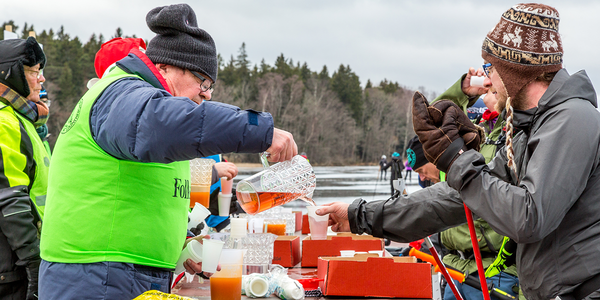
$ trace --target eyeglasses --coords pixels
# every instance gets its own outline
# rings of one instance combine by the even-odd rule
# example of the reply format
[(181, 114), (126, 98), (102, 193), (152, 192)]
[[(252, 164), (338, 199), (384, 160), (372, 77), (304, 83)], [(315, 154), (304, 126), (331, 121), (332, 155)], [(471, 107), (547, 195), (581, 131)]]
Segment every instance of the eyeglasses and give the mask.
[(201, 80), (201, 90), (204, 92), (209, 91), (212, 93), (214, 90), (214, 84), (211, 84), (211, 81), (203, 76), (197, 72), (190, 70), (189, 69), (190, 73), (191, 73), (199, 79)]
[(489, 75), (491, 71), (492, 64), (491, 63), (487, 63), (482, 66), (484, 72), (487, 77), (489, 77)]
[(30, 72), (34, 74), (35, 74), (36, 78), (39, 79), (43, 76), (42, 70), (26, 70), (24, 71)]

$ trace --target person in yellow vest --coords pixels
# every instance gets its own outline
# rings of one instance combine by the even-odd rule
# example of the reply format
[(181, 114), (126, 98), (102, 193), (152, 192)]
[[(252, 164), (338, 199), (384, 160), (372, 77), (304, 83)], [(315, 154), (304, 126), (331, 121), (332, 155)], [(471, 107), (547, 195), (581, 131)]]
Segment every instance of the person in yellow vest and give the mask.
[(50, 161), (49, 156), (35, 128), (44, 125), (48, 117), (48, 109), (39, 97), (42, 82), (46, 81), (41, 71), (47, 61), (40, 46), (32, 36), (27, 39), (13, 39), (0, 41), (0, 299), (37, 299), (38, 289), (38, 272), (40, 261), (39, 236), (46, 198), (48, 171)]
[[(47, 124), (43, 124), (43, 125), (36, 128), (36, 130), (46, 149), (49, 156), (51, 156), (51, 148), (48, 140), (50, 135)], [(48, 94), (45, 88), (42, 85), (42, 89), (40, 92), (40, 101), (44, 103), (49, 109), (51, 102), (48, 98)]]
[[(216, 46), (210, 34), (198, 27), (197, 16), (188, 4), (177, 4), (152, 9), (145, 18), (149, 28), (157, 34), (149, 43), (145, 52), (135, 47), (86, 92), (63, 127), (53, 150), (49, 179), (45, 222), (41, 238), (40, 299), (132, 299), (149, 290), (169, 291), (173, 270), (183, 247), (187, 229), (190, 189), (190, 159), (231, 152), (257, 153), (267, 151), (272, 161), (287, 161), (299, 152), (291, 133), (275, 128), (271, 114), (249, 110), (244, 111), (232, 105), (210, 101), (218, 70)], [(191, 264), (188, 271), (201, 272), (200, 264)]]

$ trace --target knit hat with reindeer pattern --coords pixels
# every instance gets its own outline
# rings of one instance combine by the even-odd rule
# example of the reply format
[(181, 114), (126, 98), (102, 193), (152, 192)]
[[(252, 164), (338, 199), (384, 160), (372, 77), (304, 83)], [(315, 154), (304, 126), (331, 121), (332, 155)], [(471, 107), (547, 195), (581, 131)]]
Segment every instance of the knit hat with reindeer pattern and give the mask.
[(487, 34), (482, 47), (482, 58), (491, 63), (503, 82), (509, 97), (515, 97), (522, 88), (543, 73), (561, 70), (563, 52), (562, 43), (558, 32), (559, 20), (559, 12), (554, 8), (547, 5), (532, 3), (514, 5), (503, 14), (498, 24)]

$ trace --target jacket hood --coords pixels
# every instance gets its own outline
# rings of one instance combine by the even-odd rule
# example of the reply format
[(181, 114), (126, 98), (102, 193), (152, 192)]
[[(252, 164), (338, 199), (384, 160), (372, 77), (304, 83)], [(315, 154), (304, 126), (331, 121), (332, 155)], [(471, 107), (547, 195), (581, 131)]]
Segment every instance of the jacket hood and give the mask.
[(525, 111), (515, 110), (514, 113), (513, 125), (517, 128), (523, 130), (528, 130), (536, 117), (545, 113), (546, 111), (571, 99), (579, 99), (579, 101), (587, 101), (597, 108), (597, 97), (593, 86), (584, 69), (570, 76), (566, 69), (561, 69), (556, 75), (546, 91), (539, 100), (537, 107)]
[(585, 101), (589, 101), (593, 106), (597, 108), (597, 96), (591, 81), (584, 70), (579, 71), (573, 75), (569, 75), (566, 69), (561, 69), (557, 74), (538, 103), (537, 115), (543, 113), (549, 109), (558, 105), (568, 100), (575, 98)]

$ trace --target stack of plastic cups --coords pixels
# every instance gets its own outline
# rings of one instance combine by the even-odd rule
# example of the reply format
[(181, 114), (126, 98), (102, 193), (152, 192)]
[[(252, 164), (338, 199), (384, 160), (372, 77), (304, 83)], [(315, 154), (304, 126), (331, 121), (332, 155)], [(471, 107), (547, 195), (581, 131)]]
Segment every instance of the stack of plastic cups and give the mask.
[(180, 256), (176, 265), (175, 274), (177, 275), (186, 270), (183, 264), (186, 260), (191, 258), (196, 263), (202, 262), (203, 247), (201, 243), (196, 240), (191, 240), (186, 246), (180, 255)]
[[(201, 223), (211, 214), (209, 210), (205, 207), (201, 205), (196, 205), (189, 214), (189, 218), (188, 229), (190, 229), (194, 228), (199, 224)], [(206, 225), (205, 228), (207, 228)]]
[(247, 219), (243, 218), (231, 218), (230, 220), (231, 232), (230, 238), (235, 239), (241, 239), (246, 237), (247, 235)]
[(221, 191), (218, 195), (218, 200), (219, 216), (229, 216), (230, 205), (232, 196), (232, 189), (233, 179), (228, 181), (226, 177), (221, 177)]

